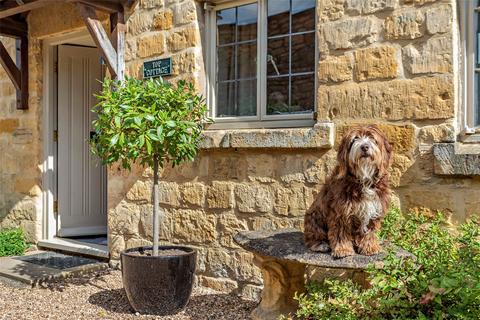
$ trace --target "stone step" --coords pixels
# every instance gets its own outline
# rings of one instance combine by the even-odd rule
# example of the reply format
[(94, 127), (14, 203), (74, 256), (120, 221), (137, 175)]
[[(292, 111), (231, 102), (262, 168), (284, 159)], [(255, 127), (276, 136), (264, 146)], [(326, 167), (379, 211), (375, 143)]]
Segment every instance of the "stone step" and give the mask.
[(33, 286), (73, 276), (87, 273), (95, 271), (107, 269), (108, 263), (95, 259), (71, 255), (50, 251), (34, 251), (22, 256), (4, 257), (0, 258), (0, 280), (5, 283), (10, 284)]

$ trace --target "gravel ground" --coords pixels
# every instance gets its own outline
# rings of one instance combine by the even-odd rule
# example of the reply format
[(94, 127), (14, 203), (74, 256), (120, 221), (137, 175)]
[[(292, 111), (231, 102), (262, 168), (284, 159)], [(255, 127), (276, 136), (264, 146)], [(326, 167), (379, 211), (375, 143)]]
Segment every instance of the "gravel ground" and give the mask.
[(255, 302), (243, 300), (236, 296), (226, 294), (207, 289), (199, 288), (194, 289), (191, 300), (184, 311), (174, 316), (158, 317), (135, 314), (130, 307), (123, 289), (120, 271), (105, 271), (97, 273), (53, 283), (41, 288), (16, 288), (0, 283), (0, 320), (39, 319), (90, 319), (169, 319), (173, 320), (230, 319), (240, 320), (249, 319), (249, 315), (255, 306)]

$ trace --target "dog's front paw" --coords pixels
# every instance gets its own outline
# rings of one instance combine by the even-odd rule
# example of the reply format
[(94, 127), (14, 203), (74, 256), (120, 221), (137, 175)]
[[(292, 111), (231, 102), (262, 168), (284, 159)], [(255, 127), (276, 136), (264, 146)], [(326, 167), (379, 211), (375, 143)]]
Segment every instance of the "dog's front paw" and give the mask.
[(328, 243), (326, 242), (319, 242), (321, 243), (316, 243), (311, 246), (310, 249), (311, 250), (317, 252), (326, 253), (330, 251), (330, 247)]
[(356, 252), (352, 249), (354, 248), (346, 247), (342, 247), (338, 248), (339, 247), (332, 249), (332, 256), (336, 258), (341, 258), (354, 255), (355, 253)]
[(364, 245), (361, 247), (359, 247), (359, 254), (369, 256), (378, 254), (381, 250), (381, 248), (379, 244), (377, 243), (370, 243), (366, 245)]

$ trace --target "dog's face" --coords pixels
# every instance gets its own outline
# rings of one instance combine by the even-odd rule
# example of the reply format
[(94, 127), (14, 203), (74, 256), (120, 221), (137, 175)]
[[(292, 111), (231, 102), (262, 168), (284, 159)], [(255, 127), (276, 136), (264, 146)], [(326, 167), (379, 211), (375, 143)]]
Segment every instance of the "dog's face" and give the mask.
[(348, 172), (361, 181), (373, 181), (376, 177), (386, 175), (390, 162), (392, 149), (383, 133), (375, 126), (360, 126), (352, 129), (343, 136), (338, 153), (339, 174), (344, 177)]

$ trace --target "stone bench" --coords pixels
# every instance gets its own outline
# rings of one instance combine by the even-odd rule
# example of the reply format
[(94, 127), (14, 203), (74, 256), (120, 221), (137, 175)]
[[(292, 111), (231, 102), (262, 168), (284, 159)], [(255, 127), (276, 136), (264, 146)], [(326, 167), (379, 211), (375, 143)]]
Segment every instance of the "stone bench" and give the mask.
[[(261, 297), (261, 301), (257, 308), (252, 312), (252, 319), (266, 320), (277, 319), (280, 315), (296, 312), (297, 302), (293, 299), (295, 292), (304, 292), (306, 266), (313, 266), (336, 269), (364, 270), (369, 264), (381, 262), (385, 256), (384, 252), (373, 256), (356, 255), (339, 259), (333, 258), (330, 254), (319, 253), (311, 251), (305, 246), (302, 232), (294, 229), (282, 229), (274, 231), (249, 231), (241, 232), (234, 236), (235, 242), (246, 250), (254, 254), (254, 262), (262, 271), (264, 286)], [(401, 249), (397, 249), (397, 257), (413, 257), (411, 254)]]

